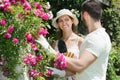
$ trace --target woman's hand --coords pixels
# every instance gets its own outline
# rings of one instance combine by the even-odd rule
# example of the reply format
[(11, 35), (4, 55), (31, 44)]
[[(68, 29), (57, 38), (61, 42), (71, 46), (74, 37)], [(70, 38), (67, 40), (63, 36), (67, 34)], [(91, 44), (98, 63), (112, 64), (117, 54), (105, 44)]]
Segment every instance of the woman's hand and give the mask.
[(41, 45), (45, 50), (47, 53), (52, 53), (56, 54), (56, 52), (50, 45), (46, 39), (43, 35), (40, 35), (38, 39), (36, 40), (35, 41)]

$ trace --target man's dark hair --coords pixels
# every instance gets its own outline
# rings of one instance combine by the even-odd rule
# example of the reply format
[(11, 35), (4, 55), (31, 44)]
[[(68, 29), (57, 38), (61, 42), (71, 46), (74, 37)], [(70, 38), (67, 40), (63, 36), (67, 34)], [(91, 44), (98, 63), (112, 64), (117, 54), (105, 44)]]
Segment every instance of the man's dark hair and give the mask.
[(100, 20), (102, 16), (102, 12), (101, 3), (99, 1), (93, 0), (86, 0), (81, 6), (81, 10), (83, 14), (84, 11), (88, 12), (89, 15), (96, 21)]

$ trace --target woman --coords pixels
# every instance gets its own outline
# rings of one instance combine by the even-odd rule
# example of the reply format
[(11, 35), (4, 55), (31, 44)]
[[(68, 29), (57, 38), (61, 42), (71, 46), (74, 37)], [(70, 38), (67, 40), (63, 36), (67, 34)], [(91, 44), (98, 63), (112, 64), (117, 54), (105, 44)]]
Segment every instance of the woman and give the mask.
[[(77, 35), (76, 32), (77, 32), (76, 27), (78, 25), (78, 21), (77, 17), (73, 14), (72, 13), (72, 12), (67, 9), (61, 9), (61, 10), (57, 12), (57, 14), (56, 18), (53, 19), (52, 24), (54, 27), (58, 29), (60, 33), (59, 35), (60, 35), (58, 40), (56, 41), (54, 45), (54, 48), (57, 52), (58, 50), (58, 41), (60, 39), (64, 41), (66, 45), (68, 53), (73, 53), (74, 55), (73, 59), (74, 58), (78, 58), (79, 56), (79, 49), (81, 44), (83, 40), (83, 38)], [(74, 80), (74, 76), (76, 76), (72, 74), (72, 76), (64, 78), (60, 78), (62, 79), (59, 78), (54, 79), (56, 80)]]

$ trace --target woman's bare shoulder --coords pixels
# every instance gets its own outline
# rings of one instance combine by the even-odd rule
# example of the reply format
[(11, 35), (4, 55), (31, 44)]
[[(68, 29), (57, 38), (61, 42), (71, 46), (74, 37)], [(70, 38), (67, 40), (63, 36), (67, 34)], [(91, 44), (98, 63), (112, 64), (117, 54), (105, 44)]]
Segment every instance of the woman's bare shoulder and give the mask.
[(81, 42), (84, 40), (83, 36), (79, 35), (76, 34), (76, 39)]
[(84, 40), (84, 37), (77, 35), (78, 41), (78, 47), (80, 48), (81, 45)]

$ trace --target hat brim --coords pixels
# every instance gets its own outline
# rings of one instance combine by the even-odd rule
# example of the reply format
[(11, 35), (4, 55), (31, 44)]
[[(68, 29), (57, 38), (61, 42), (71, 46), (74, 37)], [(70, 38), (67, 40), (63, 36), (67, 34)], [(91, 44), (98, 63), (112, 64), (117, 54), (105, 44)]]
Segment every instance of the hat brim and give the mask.
[(52, 26), (56, 28), (58, 28), (59, 27), (57, 21), (57, 19), (64, 15), (67, 15), (71, 17), (72, 19), (73, 17), (73, 22), (76, 27), (78, 24), (78, 20), (76, 16), (75, 15), (71, 15), (66, 13), (67, 14), (65, 14), (58, 16), (52, 20)]

